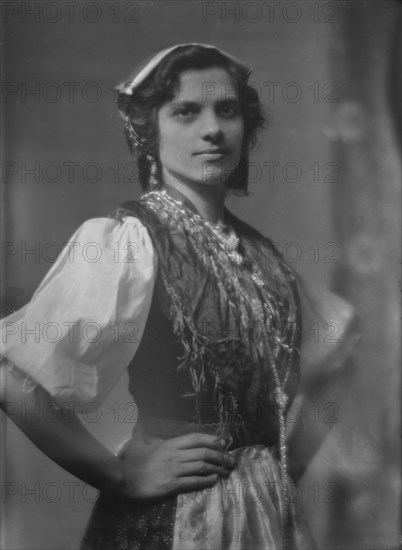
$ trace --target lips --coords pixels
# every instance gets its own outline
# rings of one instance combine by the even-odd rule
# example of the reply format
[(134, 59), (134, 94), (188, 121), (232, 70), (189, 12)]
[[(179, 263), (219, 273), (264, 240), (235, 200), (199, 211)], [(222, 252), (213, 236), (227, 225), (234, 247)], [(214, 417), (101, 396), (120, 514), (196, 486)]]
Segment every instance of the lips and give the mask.
[(227, 156), (228, 151), (223, 149), (208, 149), (194, 154), (199, 157), (205, 161), (214, 162), (221, 162), (225, 156), (226, 154)]
[(218, 148), (213, 148), (215, 149), (208, 149), (195, 153), (195, 155), (223, 155), (228, 153), (228, 151), (227, 150)]

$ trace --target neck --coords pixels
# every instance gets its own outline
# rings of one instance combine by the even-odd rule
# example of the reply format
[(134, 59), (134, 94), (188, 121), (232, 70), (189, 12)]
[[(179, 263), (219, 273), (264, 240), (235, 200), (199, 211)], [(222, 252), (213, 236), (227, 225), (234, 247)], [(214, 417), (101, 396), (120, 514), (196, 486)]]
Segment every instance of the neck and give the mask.
[(180, 192), (192, 202), (197, 209), (201, 216), (214, 223), (223, 223), (224, 213), (224, 203), (226, 191), (225, 183), (213, 184), (200, 184), (189, 182), (185, 183), (171, 175), (164, 173), (164, 182), (168, 185), (174, 188)]

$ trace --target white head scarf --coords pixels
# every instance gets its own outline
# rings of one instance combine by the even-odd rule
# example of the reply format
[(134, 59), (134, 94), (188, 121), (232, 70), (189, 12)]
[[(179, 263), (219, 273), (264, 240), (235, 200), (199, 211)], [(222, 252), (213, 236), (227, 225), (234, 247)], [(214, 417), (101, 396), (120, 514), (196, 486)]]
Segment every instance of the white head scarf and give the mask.
[(196, 43), (184, 43), (182, 44), (178, 44), (162, 50), (157, 53), (143, 65), (133, 73), (129, 80), (119, 83), (116, 87), (119, 93), (128, 96), (133, 95), (134, 90), (139, 86), (167, 55), (179, 48), (187, 46), (197, 46), (218, 52), (229, 60), (241, 66), (249, 74), (252, 69), (237, 58), (226, 52), (212, 45)]

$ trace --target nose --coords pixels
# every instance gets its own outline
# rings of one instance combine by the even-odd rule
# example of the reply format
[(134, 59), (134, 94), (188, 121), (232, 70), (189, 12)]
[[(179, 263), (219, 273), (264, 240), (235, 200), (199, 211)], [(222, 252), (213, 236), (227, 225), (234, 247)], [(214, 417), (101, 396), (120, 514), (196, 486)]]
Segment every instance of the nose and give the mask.
[(223, 132), (220, 121), (216, 113), (212, 111), (206, 110), (203, 115), (201, 122), (201, 131), (203, 139), (214, 142), (219, 140), (223, 137)]

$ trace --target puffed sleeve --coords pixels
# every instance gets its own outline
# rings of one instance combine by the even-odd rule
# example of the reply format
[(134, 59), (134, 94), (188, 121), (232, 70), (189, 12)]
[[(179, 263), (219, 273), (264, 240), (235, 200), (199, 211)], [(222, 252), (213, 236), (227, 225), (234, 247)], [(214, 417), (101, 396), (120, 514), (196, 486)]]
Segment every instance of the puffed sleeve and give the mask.
[(116, 383), (136, 352), (143, 333), (150, 307), (157, 268), (157, 257), (147, 230), (137, 218), (129, 216), (120, 221), (112, 218), (96, 218), (85, 221), (72, 236), (34, 294), (30, 302), (1, 321), (1, 353), (3, 358), (45, 388), (57, 402), (66, 406), (73, 402), (79, 411), (84, 404), (91, 402), (101, 403)]
[(360, 339), (359, 320), (354, 307), (348, 302), (336, 294), (321, 286), (314, 285), (303, 279), (300, 275), (296, 273), (301, 307), (302, 319), (301, 368), (302, 375), (306, 378), (326, 373), (343, 365), (345, 360), (352, 352)]

